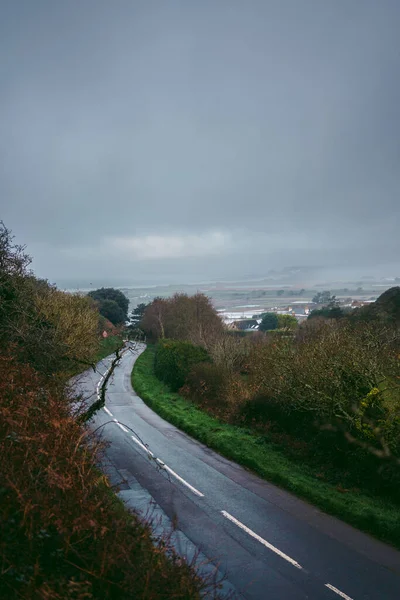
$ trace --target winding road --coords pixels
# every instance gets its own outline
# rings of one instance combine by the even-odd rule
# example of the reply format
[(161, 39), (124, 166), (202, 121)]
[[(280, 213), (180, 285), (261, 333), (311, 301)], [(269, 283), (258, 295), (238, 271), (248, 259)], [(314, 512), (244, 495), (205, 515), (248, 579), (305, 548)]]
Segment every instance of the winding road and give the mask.
[[(400, 600), (400, 552), (375, 540), (260, 478), (204, 446), (158, 416), (136, 395), (131, 386), (131, 371), (138, 354), (145, 348), (142, 344), (136, 351), (126, 350), (108, 386), (105, 407), (97, 412), (92, 422), (109, 444), (106, 455), (115, 480), (123, 481), (121, 494), (129, 495), (129, 490), (146, 490), (146, 503), (150, 496), (185, 536), (214, 564), (219, 566), (240, 597), (253, 600), (347, 599), (354, 600)], [(79, 380), (79, 390), (91, 401), (96, 399), (101, 374), (87, 371)], [(104, 374), (112, 361), (108, 358), (99, 363), (98, 370)]]

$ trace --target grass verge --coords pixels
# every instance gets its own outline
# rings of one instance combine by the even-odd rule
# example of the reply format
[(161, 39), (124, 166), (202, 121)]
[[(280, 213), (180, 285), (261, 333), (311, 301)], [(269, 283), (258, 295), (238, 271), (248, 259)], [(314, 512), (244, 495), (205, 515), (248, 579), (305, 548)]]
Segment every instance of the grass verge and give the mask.
[(115, 335), (114, 336), (110, 336), (106, 338), (102, 338), (100, 342), (99, 348), (95, 358), (96, 363), (113, 353), (122, 345), (122, 337)]
[(154, 347), (149, 346), (136, 362), (132, 374), (132, 384), (139, 396), (158, 414), (195, 438), (226, 457), (248, 468), (263, 478), (274, 483), (311, 502), (326, 512), (338, 517), (348, 523), (400, 548), (400, 530), (399, 507), (394, 502), (359, 491), (340, 492), (335, 486), (318, 479), (314, 469), (306, 464), (298, 464), (285, 455), (284, 449), (271, 442), (267, 436), (255, 433), (251, 430), (224, 423), (206, 413), (178, 394), (170, 392), (167, 386), (158, 380), (154, 374)]

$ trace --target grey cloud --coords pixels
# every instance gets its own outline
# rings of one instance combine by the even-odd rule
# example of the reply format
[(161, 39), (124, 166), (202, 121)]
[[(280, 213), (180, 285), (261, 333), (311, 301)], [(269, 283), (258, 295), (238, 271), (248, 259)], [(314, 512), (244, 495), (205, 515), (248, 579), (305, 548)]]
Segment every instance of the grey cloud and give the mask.
[[(3, 3), (0, 25), (1, 78), (0, 109), (0, 178), (1, 216), (34, 255), (37, 272), (55, 281), (118, 278), (126, 282), (136, 277), (188, 279), (239, 275), (294, 264), (323, 264), (373, 268), (396, 265), (399, 248), (396, 221), (399, 217), (400, 99), (400, 44), (398, 40), (400, 5), (396, 0), (366, 0), (361, 3), (282, 0), (160, 1), (73, 1), (66, 3), (22, 1)], [(199, 244), (192, 257), (131, 252), (138, 239), (162, 239), (168, 248), (181, 246), (216, 233), (231, 242), (219, 246), (219, 256), (199, 255)], [(119, 256), (111, 252), (104, 258), (108, 238), (132, 239)]]

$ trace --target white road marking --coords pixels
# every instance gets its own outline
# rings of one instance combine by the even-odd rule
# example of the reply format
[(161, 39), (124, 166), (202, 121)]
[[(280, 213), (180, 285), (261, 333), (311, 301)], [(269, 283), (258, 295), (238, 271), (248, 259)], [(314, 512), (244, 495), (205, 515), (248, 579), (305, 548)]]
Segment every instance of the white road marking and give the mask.
[(113, 415), (108, 408), (104, 406), (103, 408), (106, 413), (111, 417), (113, 417)]
[(346, 600), (353, 600), (353, 599), (330, 584), (328, 583), (329, 584), (325, 584), (325, 586)]
[(297, 568), (302, 569), (302, 566), (297, 562), (264, 539), (246, 526), (231, 515), (227, 512), (223, 510), (221, 512), (223, 516), (224, 516), (262, 544), (285, 560), (290, 563)]
[(152, 457), (154, 457), (154, 454), (144, 445), (134, 436), (131, 436), (132, 440), (143, 449)]
[(204, 497), (204, 494), (203, 494), (191, 485), (174, 471), (164, 463), (163, 468), (166, 470), (185, 486), (189, 488), (192, 492), (200, 497)]
[[(189, 489), (196, 495), (200, 497), (204, 497), (204, 495), (198, 490), (181, 477), (161, 460), (158, 458), (156, 458), (156, 462), (164, 469)], [(146, 451), (147, 454), (154, 458), (154, 454), (135, 437), (131, 436), (132, 440), (139, 446)]]
[(96, 390), (98, 398), (99, 400), (100, 398), (100, 388), (101, 384), (107, 373), (106, 371), (101, 377), (97, 385)]
[(124, 427), (125, 426), (120, 423), (118, 421), (117, 424), (124, 432), (128, 433), (128, 429)]

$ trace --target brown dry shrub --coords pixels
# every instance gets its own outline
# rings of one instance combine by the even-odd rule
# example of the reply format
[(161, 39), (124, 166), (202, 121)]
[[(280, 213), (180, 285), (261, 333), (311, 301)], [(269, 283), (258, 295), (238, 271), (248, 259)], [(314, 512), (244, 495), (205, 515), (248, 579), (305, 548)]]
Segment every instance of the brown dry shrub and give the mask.
[(163, 546), (153, 544), (150, 528), (126, 512), (109, 487), (107, 480), (98, 470), (99, 445), (87, 430), (83, 430), (71, 416), (64, 390), (44, 379), (30, 367), (19, 364), (10, 356), (1, 356), (0, 364), (0, 598), (82, 599), (163, 598), (199, 598), (203, 583), (181, 559), (165, 550)]
[(245, 384), (242, 378), (239, 374), (233, 372), (222, 365), (211, 363), (200, 363), (195, 365), (187, 378), (185, 386), (181, 389), (181, 393), (204, 409), (221, 418), (228, 420), (232, 420), (236, 414), (238, 414), (242, 405), (248, 398), (248, 392)]

